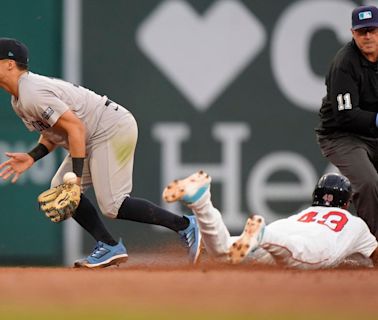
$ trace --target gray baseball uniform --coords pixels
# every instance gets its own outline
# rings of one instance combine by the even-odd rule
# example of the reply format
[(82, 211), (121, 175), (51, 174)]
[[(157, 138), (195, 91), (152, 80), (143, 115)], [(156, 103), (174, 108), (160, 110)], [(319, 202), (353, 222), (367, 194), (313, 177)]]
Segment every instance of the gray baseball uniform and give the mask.
[[(134, 155), (138, 133), (136, 121), (130, 112), (121, 106), (111, 101), (105, 96), (101, 96), (90, 90), (59, 79), (45, 77), (28, 71), (19, 78), (19, 98), (12, 96), (12, 105), (14, 110), (30, 131), (37, 131), (45, 138), (57, 145), (68, 149), (68, 143), (67, 136), (61, 132), (54, 129), (54, 125), (63, 113), (70, 109), (86, 126), (86, 156), (82, 179), (82, 185), (84, 190), (93, 185), (98, 203), (101, 210), (104, 214), (112, 218), (116, 217), (120, 206), (132, 189), (132, 176)], [(68, 154), (52, 180), (51, 186), (55, 186), (63, 182), (63, 175), (67, 172), (72, 171), (72, 160)]]

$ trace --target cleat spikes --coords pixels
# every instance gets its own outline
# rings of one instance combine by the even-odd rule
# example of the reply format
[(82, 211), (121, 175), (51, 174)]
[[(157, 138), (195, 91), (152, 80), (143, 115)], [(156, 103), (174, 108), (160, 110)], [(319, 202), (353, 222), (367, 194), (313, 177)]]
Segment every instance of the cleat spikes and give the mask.
[(172, 182), (165, 188), (163, 192), (162, 197), (166, 202), (170, 202), (181, 201), (188, 205), (193, 203), (200, 199), (207, 191), (209, 189), (211, 181), (211, 177), (207, 174), (205, 175), (203, 171), (198, 171), (200, 172), (195, 173), (184, 179), (180, 180), (177, 179)]
[(249, 253), (257, 248), (262, 240), (263, 232), (265, 224), (264, 219), (260, 216), (252, 216), (248, 218), (243, 232), (237, 241), (236, 241), (230, 246), (228, 254), (228, 259), (230, 263), (235, 264), (242, 262)]

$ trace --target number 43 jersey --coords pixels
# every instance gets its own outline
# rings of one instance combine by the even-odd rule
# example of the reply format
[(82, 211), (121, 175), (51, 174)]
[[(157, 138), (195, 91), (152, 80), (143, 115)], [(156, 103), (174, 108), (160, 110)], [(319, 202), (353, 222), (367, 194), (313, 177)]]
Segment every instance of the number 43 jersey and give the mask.
[(377, 247), (377, 240), (370, 232), (365, 222), (360, 218), (353, 215), (349, 212), (340, 208), (334, 207), (319, 207), (310, 207), (300, 212), (285, 219), (280, 219), (266, 226), (264, 236), (261, 244), (263, 248), (271, 253), (278, 261), (281, 259), (283, 263), (297, 267), (302, 264), (304, 266), (316, 268), (329, 267), (335, 266), (344, 261), (345, 258), (353, 254), (358, 253), (368, 258)]

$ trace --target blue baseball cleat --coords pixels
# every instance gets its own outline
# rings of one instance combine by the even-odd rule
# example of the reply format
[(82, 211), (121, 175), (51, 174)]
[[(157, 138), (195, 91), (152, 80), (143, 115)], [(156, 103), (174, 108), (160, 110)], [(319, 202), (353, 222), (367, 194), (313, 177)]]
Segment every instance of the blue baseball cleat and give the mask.
[[(205, 195), (209, 192), (211, 177), (205, 172), (201, 170), (182, 180), (175, 180), (172, 182), (164, 189), (162, 197), (167, 202), (181, 201), (185, 204), (189, 206), (199, 201)], [(197, 263), (203, 247), (201, 243), (201, 234), (197, 224), (197, 220), (195, 216), (185, 216), (189, 221), (189, 226), (184, 230), (178, 232), (181, 238), (186, 244), (189, 249), (189, 261), (194, 264)]]
[(166, 202), (170, 202), (181, 201), (188, 205), (192, 204), (199, 200), (210, 188), (211, 178), (205, 171), (200, 171), (195, 173), (184, 179), (180, 180), (175, 180), (166, 187), (163, 192), (163, 198)]
[(193, 264), (197, 263), (202, 250), (201, 239), (201, 234), (199, 230), (195, 216), (190, 216), (186, 215), (183, 217), (186, 217), (189, 221), (189, 226), (185, 229), (178, 232), (179, 235), (182, 240), (189, 249), (189, 262)]
[(115, 246), (111, 246), (100, 241), (97, 242), (96, 246), (91, 254), (86, 258), (75, 261), (74, 266), (76, 268), (89, 268), (93, 269), (98, 268), (103, 268), (114, 265), (118, 265), (122, 263), (127, 261), (128, 255), (125, 247), (120, 239), (119, 243)]
[(233, 243), (229, 249), (228, 256), (228, 261), (233, 264), (237, 264), (242, 262), (247, 256), (251, 252), (258, 248), (262, 240), (264, 234), (265, 226), (265, 221), (263, 217), (258, 215), (253, 215), (247, 219), (244, 230), (240, 237)]

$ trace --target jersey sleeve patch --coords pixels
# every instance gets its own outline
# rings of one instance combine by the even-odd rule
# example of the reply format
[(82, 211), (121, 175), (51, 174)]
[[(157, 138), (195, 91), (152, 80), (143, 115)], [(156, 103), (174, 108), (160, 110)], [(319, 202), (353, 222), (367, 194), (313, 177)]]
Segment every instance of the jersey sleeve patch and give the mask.
[(46, 119), (44, 120), (49, 120), (52, 115), (53, 115), (54, 111), (51, 107), (47, 107), (42, 113), (42, 118)]

